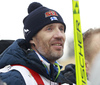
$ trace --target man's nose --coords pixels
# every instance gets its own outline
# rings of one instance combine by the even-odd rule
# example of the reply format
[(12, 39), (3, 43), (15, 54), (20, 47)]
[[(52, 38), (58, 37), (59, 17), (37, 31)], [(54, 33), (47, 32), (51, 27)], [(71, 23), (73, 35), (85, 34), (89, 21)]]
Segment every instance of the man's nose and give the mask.
[(59, 38), (64, 38), (65, 33), (64, 35), (63, 31), (62, 33), (60, 29), (57, 29), (55, 32), (55, 33), (54, 37)]

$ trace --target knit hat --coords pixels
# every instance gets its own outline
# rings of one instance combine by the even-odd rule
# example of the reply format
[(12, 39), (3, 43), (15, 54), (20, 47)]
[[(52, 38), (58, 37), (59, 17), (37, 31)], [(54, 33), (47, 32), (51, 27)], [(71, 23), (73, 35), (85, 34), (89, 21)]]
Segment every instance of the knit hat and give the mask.
[(24, 25), (24, 29), (23, 29), (26, 42), (29, 42), (32, 38), (34, 36), (45, 26), (52, 23), (62, 23), (63, 24), (65, 29), (64, 30), (65, 32), (66, 27), (64, 22), (62, 18), (59, 13), (53, 10), (46, 7), (45, 7), (39, 3), (38, 2), (34, 2), (30, 4), (28, 8), (28, 14), (24, 19), (23, 21)]

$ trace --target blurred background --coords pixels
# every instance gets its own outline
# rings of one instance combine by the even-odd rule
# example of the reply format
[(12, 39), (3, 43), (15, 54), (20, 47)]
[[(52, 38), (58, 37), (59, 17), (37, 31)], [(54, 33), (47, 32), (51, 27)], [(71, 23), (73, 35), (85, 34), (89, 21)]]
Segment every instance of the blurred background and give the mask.
[[(20, 38), (24, 38), (23, 33), (23, 19), (26, 15), (27, 17), (27, 9), (29, 4), (35, 1), (35, 2), (39, 2), (45, 6), (49, 8), (53, 9), (59, 12), (62, 16), (66, 24), (66, 40), (65, 44), (64, 53), (63, 57), (58, 61), (64, 66), (69, 63), (75, 63), (74, 56), (74, 45), (73, 36), (74, 38), (73, 31), (73, 21), (72, 4), (72, 0), (1, 0), (0, 3), (0, 40), (15, 40)], [(81, 25), (82, 33), (83, 33), (90, 28), (99, 28), (100, 26), (100, 14), (99, 10), (100, 6), (99, 0), (79, 0), (80, 13)]]

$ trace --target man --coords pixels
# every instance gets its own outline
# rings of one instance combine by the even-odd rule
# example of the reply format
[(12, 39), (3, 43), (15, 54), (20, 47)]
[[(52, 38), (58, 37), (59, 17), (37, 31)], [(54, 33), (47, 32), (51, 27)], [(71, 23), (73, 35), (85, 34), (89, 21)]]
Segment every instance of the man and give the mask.
[(62, 18), (59, 13), (54, 10), (45, 7), (39, 3), (35, 2), (34, 2), (30, 4), (28, 8), (28, 12), (29, 14), (25, 17), (23, 21), (24, 25), (24, 31), (25, 39), (19, 39), (17, 40), (11, 45), (1, 54), (0, 61), (0, 76), (2, 80), (3, 81), (7, 83), (7, 85), (58, 85), (66, 83), (66, 84), (68, 83), (72, 85), (72, 82), (70, 77), (69, 79), (60, 72), (61, 66), (57, 63), (56, 59), (57, 61), (63, 55), (63, 51), (65, 40), (65, 33), (66, 27), (64, 22)]
[[(88, 85), (95, 85), (93, 84), (98, 85), (100, 85), (96, 83), (99, 83), (94, 80), (96, 80), (99, 78), (96, 79), (97, 75), (98, 75), (97, 71), (96, 67), (97, 69), (97, 67), (94, 62), (95, 58), (96, 60), (96, 55), (97, 57), (100, 51), (100, 28), (96, 29), (90, 29), (84, 33), (83, 37), (84, 45), (85, 60), (86, 66), (86, 70), (88, 78), (88, 80), (91, 82), (87, 82), (90, 84)], [(94, 71), (95, 69), (96, 71)]]
[[(100, 85), (96, 83), (98, 82), (94, 81), (97, 80), (98, 78), (96, 80), (96, 78), (98, 74), (97, 72), (97, 69), (94, 68), (97, 68), (96, 63), (95, 65), (96, 61), (94, 64), (94, 60), (96, 60), (96, 56), (99, 61), (99, 58), (97, 57), (100, 52), (100, 28), (97, 29), (90, 29), (86, 32), (85, 33), (83, 37), (84, 45), (84, 50), (86, 61), (86, 68), (87, 74), (90, 80), (90, 81), (92, 84), (92, 85), (96, 84), (94, 85)], [(94, 70), (95, 70), (96, 70), (95, 72)], [(92, 80), (91, 78), (92, 76)], [(92, 71), (93, 69), (93, 72)]]
[(92, 65), (95, 58), (99, 52), (100, 50), (100, 29), (99, 28), (97, 29), (90, 29), (84, 33), (83, 37), (84, 47), (85, 59), (86, 65), (86, 69), (88, 76), (90, 73), (90, 69)]

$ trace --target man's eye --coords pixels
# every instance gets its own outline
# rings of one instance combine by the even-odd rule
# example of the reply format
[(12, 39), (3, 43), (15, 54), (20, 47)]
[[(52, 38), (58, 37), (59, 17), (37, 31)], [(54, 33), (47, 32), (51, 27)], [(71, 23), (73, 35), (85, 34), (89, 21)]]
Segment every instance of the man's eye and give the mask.
[(64, 28), (60, 28), (60, 31), (64, 31)]
[(53, 30), (51, 28), (47, 28), (47, 30)]

